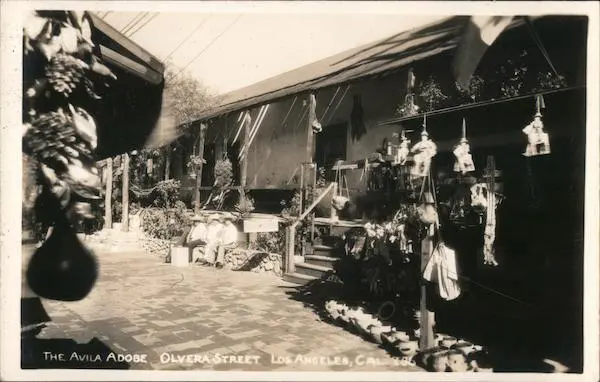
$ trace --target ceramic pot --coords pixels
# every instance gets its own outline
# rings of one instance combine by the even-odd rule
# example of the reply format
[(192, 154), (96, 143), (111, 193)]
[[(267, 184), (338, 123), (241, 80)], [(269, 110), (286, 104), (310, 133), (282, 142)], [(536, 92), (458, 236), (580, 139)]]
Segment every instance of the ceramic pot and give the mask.
[(412, 357), (417, 353), (418, 349), (418, 342), (416, 341), (410, 341), (408, 342), (400, 342), (397, 344), (397, 348), (401, 354), (405, 357)]
[(454, 337), (444, 337), (441, 341), (440, 345), (445, 348), (449, 348), (456, 344), (459, 341)]
[(400, 341), (405, 342), (409, 342), (410, 340), (410, 336), (406, 333), (402, 331), (397, 331), (393, 333), (392, 338), (392, 339), (394, 343)]
[(468, 342), (459, 342), (452, 347), (460, 351), (466, 356), (476, 351), (475, 347), (472, 343)]
[(468, 365), (466, 361), (466, 358), (462, 352), (458, 350), (449, 351), (447, 357), (448, 361), (448, 365), (449, 369), (453, 372), (466, 372), (468, 369)]
[(447, 352), (439, 352), (441, 353), (434, 354), (431, 358), (431, 367), (433, 371), (438, 372), (443, 372), (447, 371), (448, 367), (448, 359)]
[(379, 344), (383, 343), (382, 337), (383, 329), (381, 326), (370, 325), (369, 330), (370, 334), (374, 341)]

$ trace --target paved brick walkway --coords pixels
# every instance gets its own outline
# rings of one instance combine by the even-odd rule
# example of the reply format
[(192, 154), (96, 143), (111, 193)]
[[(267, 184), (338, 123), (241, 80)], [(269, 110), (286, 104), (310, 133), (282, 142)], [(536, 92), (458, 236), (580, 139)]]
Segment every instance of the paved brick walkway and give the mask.
[[(273, 276), (246, 272), (237, 272), (194, 266), (183, 268), (173, 267), (143, 253), (112, 253), (100, 255), (101, 261), (100, 277), (95, 288), (87, 298), (78, 302), (42, 301), (52, 321), (37, 337), (46, 340), (28, 350), (33, 357), (41, 357), (46, 345), (62, 339), (71, 339), (80, 344), (103, 344), (117, 354), (131, 354), (146, 355), (146, 362), (129, 362), (129, 369), (220, 370), (257, 371), (275, 370), (280, 371), (419, 371), (419, 369), (402, 367), (384, 350), (339, 327), (320, 321), (317, 314), (289, 296), (292, 286)], [(287, 356), (289, 363), (277, 363), (272, 360), (284, 360)], [(298, 359), (299, 354), (313, 359)], [(348, 365), (336, 365), (332, 363), (343, 363), (347, 361)], [(95, 358), (94, 349), (88, 357)]]

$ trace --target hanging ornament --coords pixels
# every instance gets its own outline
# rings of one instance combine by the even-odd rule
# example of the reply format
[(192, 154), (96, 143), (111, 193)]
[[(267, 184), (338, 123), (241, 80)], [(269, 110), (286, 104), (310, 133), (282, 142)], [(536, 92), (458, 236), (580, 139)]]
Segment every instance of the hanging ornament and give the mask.
[(496, 195), (496, 177), (497, 173), (493, 156), (488, 156), (487, 161), (486, 172), (484, 176), (487, 180), (487, 204), (486, 223), (484, 233), (484, 244), (483, 248), (484, 262), (485, 265), (498, 266), (494, 253), (495, 252), (494, 245), (496, 234), (496, 208), (499, 202), (499, 200)]
[(429, 135), (426, 129), (426, 115), (424, 115), (423, 126), (423, 130), (421, 134), (421, 140), (415, 144), (411, 150), (414, 162), (411, 171), (411, 175), (415, 177), (426, 177), (429, 173), (432, 158), (437, 154), (437, 146), (433, 141), (429, 139)]
[(147, 169), (147, 173), (150, 177), (152, 175), (154, 166), (153, 163), (153, 158), (148, 158), (147, 161), (146, 165)]
[(472, 157), (470, 153), (470, 146), (466, 137), (466, 122), (463, 117), (462, 132), (462, 136), (460, 141), (454, 148), (453, 153), (456, 158), (454, 165), (454, 172), (457, 172), (463, 174), (474, 171), (475, 169), (474, 163)]
[(404, 128), (400, 134), (399, 142), (399, 146), (396, 152), (396, 156), (394, 162), (395, 165), (405, 165), (408, 159), (410, 151), (410, 140), (406, 137)]
[(536, 95), (536, 113), (532, 122), (525, 127), (522, 131), (527, 135), (528, 143), (525, 151), (523, 155), (528, 157), (542, 155), (550, 154), (550, 142), (549, 135), (544, 130), (544, 125), (542, 119), (541, 109), (545, 108), (545, 103), (542, 95)]

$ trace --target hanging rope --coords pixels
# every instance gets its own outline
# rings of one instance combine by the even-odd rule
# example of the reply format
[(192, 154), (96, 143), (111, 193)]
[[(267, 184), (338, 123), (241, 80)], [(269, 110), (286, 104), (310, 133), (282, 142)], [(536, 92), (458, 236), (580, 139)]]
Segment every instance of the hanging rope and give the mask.
[(552, 62), (549, 55), (542, 42), (533, 25), (533, 23), (530, 17), (525, 17), (526, 23), (534, 41), (547, 62), (554, 73), (559, 80), (561, 77)]

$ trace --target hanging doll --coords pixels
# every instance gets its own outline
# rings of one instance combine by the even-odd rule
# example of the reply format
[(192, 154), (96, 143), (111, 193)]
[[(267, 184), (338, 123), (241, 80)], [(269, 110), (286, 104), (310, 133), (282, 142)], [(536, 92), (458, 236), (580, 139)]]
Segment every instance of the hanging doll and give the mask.
[(399, 146), (396, 152), (394, 163), (396, 165), (405, 165), (408, 159), (410, 151), (409, 144), (410, 146), (410, 140), (406, 137), (404, 129), (402, 130), (400, 135), (400, 139)]
[(541, 118), (542, 118), (541, 109), (546, 107), (542, 96), (538, 95), (536, 98), (536, 113), (533, 121), (522, 130), (528, 137), (528, 143), (525, 152), (522, 154), (526, 157), (550, 154), (550, 144), (549, 135), (544, 130), (544, 125)]
[(429, 139), (429, 135), (426, 130), (426, 119), (424, 119), (423, 128), (421, 135), (421, 141), (415, 144), (412, 149), (414, 163), (411, 169), (411, 174), (415, 177), (423, 177), (428, 176), (432, 158), (437, 154), (437, 146), (433, 141)]
[(470, 153), (470, 146), (466, 137), (466, 123), (463, 117), (462, 136), (459, 144), (454, 147), (453, 153), (456, 158), (454, 165), (454, 171), (463, 174), (474, 171), (475, 168), (472, 157)]

